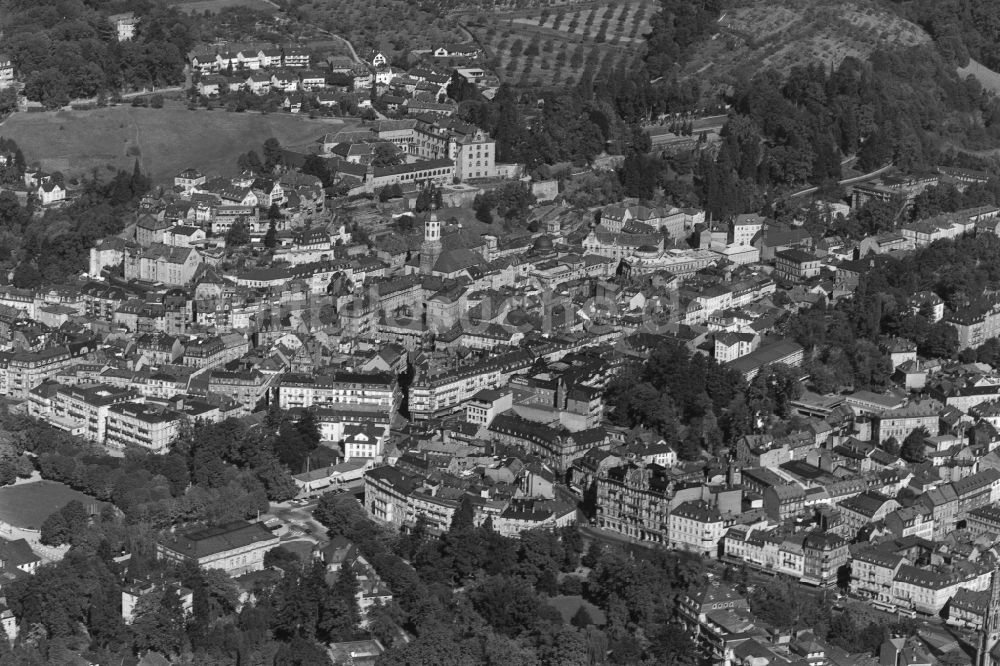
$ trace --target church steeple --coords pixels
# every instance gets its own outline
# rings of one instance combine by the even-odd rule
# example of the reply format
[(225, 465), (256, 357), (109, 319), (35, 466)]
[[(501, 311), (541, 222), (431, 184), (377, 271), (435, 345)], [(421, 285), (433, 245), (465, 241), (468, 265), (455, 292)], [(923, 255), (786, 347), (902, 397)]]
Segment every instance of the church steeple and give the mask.
[(1000, 640), (1000, 560), (998, 560), (991, 576), (988, 605), (985, 609), (978, 657), (975, 666), (992, 666), (993, 662), (991, 652)]
[(435, 211), (431, 213), (425, 224), (424, 233), (424, 240), (421, 246), (420, 255), (420, 259), (421, 273), (427, 275), (431, 273), (442, 251), (441, 236), (441, 226)]

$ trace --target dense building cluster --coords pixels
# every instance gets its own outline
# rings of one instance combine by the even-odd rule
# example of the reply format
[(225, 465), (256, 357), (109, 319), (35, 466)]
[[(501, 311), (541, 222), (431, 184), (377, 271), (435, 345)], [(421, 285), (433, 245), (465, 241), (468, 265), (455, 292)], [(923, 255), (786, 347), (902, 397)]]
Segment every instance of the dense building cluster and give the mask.
[[(925, 45), (738, 77), (718, 96), (718, 74), (685, 54), (743, 50), (745, 12), (717, 1), (660, 0), (633, 65), (599, 65), (621, 41), (597, 48), (562, 91), (503, 85), (496, 72), (516, 73), (510, 55), (567, 60), (566, 44), (545, 38), (565, 16), (602, 18), (601, 45), (618, 6), (505, 6), (464, 14), (472, 33), (499, 31), (496, 54), (474, 41), (413, 50), (368, 34), (371, 49), (306, 22), (320, 7), (226, 8), (213, 15), (143, 7), (113, 16), (72, 0), (55, 28), (20, 6), (0, 52), (0, 112), (69, 106), (97, 117), (127, 94), (140, 115), (258, 113), (294, 113), (317, 125), (286, 147), (270, 134), (249, 137), (229, 167), (205, 157), (160, 183), (145, 175), (155, 149), (125, 144), (133, 170), (60, 170), (0, 141), (0, 333), (0, 628), (0, 662), (69, 663), (82, 654), (88, 663), (479, 664), (797, 666), (997, 666), (1000, 654), (1000, 182), (984, 159), (955, 150), (1000, 141), (1000, 104), (977, 82), (954, 74), (994, 56), (984, 39), (972, 49), (922, 0), (900, 9), (948, 52), (947, 62)], [(399, 12), (444, 24), (462, 5), (426, 3)], [(488, 27), (491, 11), (513, 12), (505, 26)], [(995, 24), (968, 0), (971, 23)]]

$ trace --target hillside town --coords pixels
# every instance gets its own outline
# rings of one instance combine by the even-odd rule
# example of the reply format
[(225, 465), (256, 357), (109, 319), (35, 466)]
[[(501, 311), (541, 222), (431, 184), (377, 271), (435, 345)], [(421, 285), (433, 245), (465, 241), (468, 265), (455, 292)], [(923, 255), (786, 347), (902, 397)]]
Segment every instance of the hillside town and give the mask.
[[(71, 50), (117, 88), (82, 83), (0, 30), (0, 114), (100, 113), (132, 103), (147, 120), (159, 111), (257, 122), (233, 158), (207, 153), (161, 178), (153, 141), (124, 145), (130, 168), (70, 164), (29, 154), (14, 136), (0, 136), (0, 627), (0, 664), (518, 665), (595, 666), (998, 666), (1000, 654), (1000, 166), (956, 130), (1000, 139), (1000, 105), (985, 88), (942, 65), (928, 75), (919, 59), (874, 55), (765, 73), (711, 93), (680, 66), (698, 36), (717, 52), (744, 46), (747, 36), (717, 28), (727, 14), (712, 0), (687, 13), (681, 0), (661, 0), (637, 74), (603, 69), (557, 91), (513, 86), (489, 43), (507, 43), (512, 28), (544, 30), (564, 20), (512, 2), (495, 41), (470, 40), (389, 51), (384, 42), (354, 43), (317, 27), (305, 36), (302, 8), (178, 15), (176, 8), (92, 14), (101, 46)], [(276, 118), (305, 122), (309, 140), (283, 145), (268, 124)], [(532, 32), (533, 57), (559, 49)], [(461, 20), (495, 33), (479, 10)], [(936, 104), (907, 96), (926, 83)], [(605, 34), (616, 7), (602, 8)]]
[[(890, 257), (912, 253), (941, 238), (996, 236), (1000, 207), (980, 207), (925, 220), (856, 241), (813, 237), (802, 228), (746, 213), (721, 223), (694, 209), (650, 208), (628, 200), (596, 210), (592, 219), (554, 200), (552, 183), (517, 179), (515, 168), (496, 178), (495, 143), (482, 130), (464, 125), (379, 120), (363, 132), (317, 138), (317, 151), (358, 188), (397, 189), (396, 196), (364, 207), (334, 206), (320, 179), (284, 162), (226, 179), (190, 167), (143, 198), (126, 233), (102, 239), (90, 250), (89, 270), (76, 283), (42, 289), (0, 288), (0, 390), (16, 411), (119, 457), (142, 451), (162, 456), (195, 428), (232, 419), (253, 423), (272, 410), (311, 415), (319, 436), (315, 466), (290, 470), (296, 488), (288, 507), (308, 506), (319, 494), (354, 490), (370, 520), (394, 530), (446, 533), (460, 511), (505, 537), (588, 524), (613, 538), (694, 554), (743, 571), (835, 591), (899, 616), (940, 618), (963, 629), (982, 629), (999, 594), (995, 547), (1000, 529), (1000, 377), (991, 365), (920, 355), (916, 341), (899, 336), (876, 340), (891, 381), (887, 389), (817, 393), (805, 368), (806, 351), (788, 332), (788, 322), (804, 309), (851, 300), (867, 274)], [(800, 388), (786, 396), (786, 418), (752, 428), (726, 448), (680, 442), (654, 427), (629, 422), (607, 399), (609, 388), (631, 365), (649, 363), (663, 344), (714, 364), (740, 381), (787, 375)], [(808, 659), (864, 664), (805, 633), (778, 641), (735, 587), (714, 580), (685, 607), (688, 629), (714, 659), (727, 662), (753, 654), (782, 663)], [(156, 558), (223, 570), (240, 581), (272, 566), (265, 555), (306, 525), (273, 512), (257, 520), (184, 527), (157, 542)], [(925, 291), (911, 297), (912, 311), (952, 329), (958, 352), (996, 336), (1000, 309), (947, 311), (940, 297)], [(311, 537), (305, 541), (333, 578), (342, 565), (357, 570), (361, 613), (393, 595), (351, 542)], [(513, 188), (531, 200), (524, 227), (499, 229), (472, 216), (472, 197)], [(51, 554), (28, 539), (3, 540), (5, 572), (29, 574)], [(854, 189), (855, 200), (957, 182), (953, 172), (945, 169), (918, 184), (890, 179)], [(384, 145), (414, 161), (430, 155), (441, 172), (372, 170), (369, 159)], [(930, 627), (920, 646), (886, 640), (879, 663), (894, 665), (893, 651), (910, 651), (932, 661), (952, 657)], [(157, 585), (140, 581), (122, 593), (126, 624), (137, 598)], [(41, 203), (48, 175), (26, 167), (22, 193), (37, 187)], [(13, 640), (19, 627), (8, 610), (3, 625)]]

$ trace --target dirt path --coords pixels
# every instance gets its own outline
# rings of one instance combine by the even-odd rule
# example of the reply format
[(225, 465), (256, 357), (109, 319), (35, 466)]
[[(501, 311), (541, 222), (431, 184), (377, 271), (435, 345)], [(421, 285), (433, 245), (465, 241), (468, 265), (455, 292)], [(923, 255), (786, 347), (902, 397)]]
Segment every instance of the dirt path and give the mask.
[(146, 174), (145, 152), (142, 145), (141, 136), (141, 130), (134, 114), (129, 114), (130, 119), (135, 132), (135, 145), (138, 151), (138, 158), (141, 170)]
[(342, 36), (325, 29), (319, 29), (319, 31), (334, 39), (341, 41), (347, 48), (349, 50), (350, 56), (355, 63), (360, 63), (362, 62), (357, 53), (353, 45), (349, 40)]

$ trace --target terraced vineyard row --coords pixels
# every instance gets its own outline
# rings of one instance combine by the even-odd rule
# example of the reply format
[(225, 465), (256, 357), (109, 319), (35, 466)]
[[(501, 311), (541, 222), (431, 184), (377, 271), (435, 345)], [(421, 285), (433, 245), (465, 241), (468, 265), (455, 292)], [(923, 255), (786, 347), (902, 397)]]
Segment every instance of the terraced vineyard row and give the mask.
[(488, 23), (469, 26), (487, 48), (503, 80), (524, 86), (574, 85), (584, 78), (611, 76), (616, 69), (629, 65), (640, 56), (655, 8), (650, 2), (641, 1), (625, 3), (598, 3), (564, 8), (514, 12), (491, 18)]

